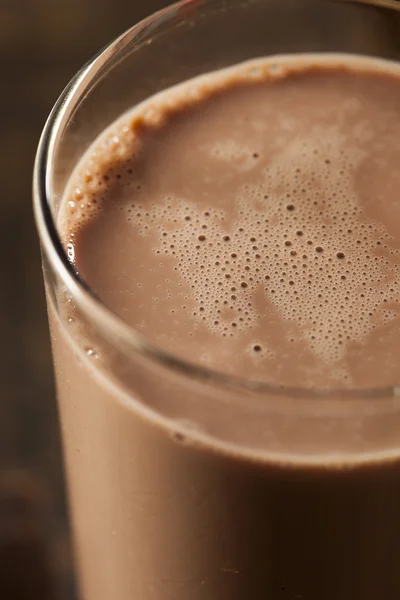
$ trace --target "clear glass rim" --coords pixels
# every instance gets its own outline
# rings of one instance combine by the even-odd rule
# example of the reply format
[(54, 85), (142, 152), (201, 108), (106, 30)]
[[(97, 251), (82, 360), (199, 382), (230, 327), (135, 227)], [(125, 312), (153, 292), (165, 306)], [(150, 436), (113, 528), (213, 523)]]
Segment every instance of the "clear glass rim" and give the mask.
[[(92, 321), (105, 332), (109, 339), (116, 339), (131, 352), (138, 353), (164, 367), (175, 370), (186, 376), (228, 387), (269, 396), (297, 397), (309, 400), (322, 398), (359, 401), (373, 399), (388, 399), (400, 396), (400, 385), (375, 388), (337, 389), (296, 388), (274, 385), (264, 382), (231, 375), (188, 361), (162, 348), (128, 324), (106, 307), (91, 288), (81, 279), (72, 266), (60, 239), (51, 207), (52, 197), (52, 174), (55, 151), (64, 125), (76, 107), (96, 80), (99, 73), (113, 58), (124, 50), (133, 40), (165, 19), (173, 18), (179, 10), (192, 3), (197, 7), (211, 4), (213, 0), (182, 0), (151, 15), (132, 27), (97, 53), (72, 79), (59, 97), (48, 118), (40, 139), (35, 160), (33, 182), (34, 214), (42, 249), (51, 267), (61, 280), (81, 310), (90, 316)], [(335, 2), (354, 3), (400, 10), (400, 3), (396, 0), (329, 0)]]

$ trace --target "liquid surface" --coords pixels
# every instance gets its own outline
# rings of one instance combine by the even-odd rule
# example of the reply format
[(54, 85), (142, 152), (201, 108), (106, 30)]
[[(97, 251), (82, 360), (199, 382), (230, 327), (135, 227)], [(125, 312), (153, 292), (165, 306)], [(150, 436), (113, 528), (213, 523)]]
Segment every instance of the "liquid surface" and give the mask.
[(82, 160), (72, 178), (60, 218), (70, 260), (104, 303), (123, 319), (159, 345), (184, 358), (229, 373), (283, 385), (321, 388), (382, 386), (398, 383), (400, 332), (399, 312), (400, 290), (400, 70), (382, 62), (345, 57), (310, 57), (255, 61), (206, 76), (158, 95), (122, 118), (103, 135)]

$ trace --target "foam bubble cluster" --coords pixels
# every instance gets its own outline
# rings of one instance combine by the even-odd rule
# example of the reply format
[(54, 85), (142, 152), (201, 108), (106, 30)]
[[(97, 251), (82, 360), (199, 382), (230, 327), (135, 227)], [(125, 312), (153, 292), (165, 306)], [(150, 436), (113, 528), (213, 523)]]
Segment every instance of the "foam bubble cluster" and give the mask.
[[(181, 198), (170, 196), (150, 205), (133, 202), (127, 209), (127, 218), (138, 230), (138, 234), (155, 236), (154, 254), (171, 258), (181, 279), (189, 285), (195, 306), (191, 317), (207, 326), (213, 333), (227, 337), (239, 336), (243, 332), (257, 327), (268, 312), (268, 304), (272, 303), (284, 319), (297, 325), (310, 348), (328, 362), (340, 359), (348, 342), (361, 342), (373, 329), (390, 321), (398, 314), (391, 306), (399, 298), (399, 251), (390, 246), (390, 237), (382, 225), (365, 217), (354, 186), (354, 172), (364, 156), (361, 149), (347, 149), (338, 132), (333, 127), (322, 132), (317, 128), (304, 140), (296, 139), (264, 169), (261, 183), (244, 185), (238, 192), (232, 213), (209, 206), (205, 207)], [(263, 350), (261, 342), (253, 347), (255, 353)], [(261, 156), (254, 154), (255, 160), (262, 160)]]
[(68, 257), (72, 263), (75, 259), (75, 234), (90, 220), (97, 217), (101, 214), (103, 202), (106, 198), (111, 186), (117, 181), (123, 183), (124, 179), (131, 177), (132, 171), (129, 166), (132, 155), (140, 151), (140, 141), (134, 133), (133, 127), (123, 124), (103, 139), (88, 155), (73, 178), (71, 189), (67, 189), (67, 199), (64, 209), (59, 216), (61, 230), (69, 232), (69, 240), (64, 239)]

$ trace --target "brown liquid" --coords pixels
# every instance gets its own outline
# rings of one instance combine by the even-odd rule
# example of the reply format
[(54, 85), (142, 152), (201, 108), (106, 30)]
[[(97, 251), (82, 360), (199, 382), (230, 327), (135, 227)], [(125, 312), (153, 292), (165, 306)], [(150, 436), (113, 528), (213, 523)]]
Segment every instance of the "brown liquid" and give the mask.
[[(398, 381), (399, 348), (400, 176), (400, 72), (386, 63), (343, 57), (313, 57), (250, 63), (191, 82), (152, 99), (112, 126), (91, 148), (72, 177), (60, 217), (61, 232), (70, 257), (80, 275), (110, 309), (158, 345), (182, 358), (226, 373), (276, 385), (316, 389), (363, 388), (395, 385)], [(310, 600), (397, 600), (400, 594), (397, 558), (400, 551), (400, 473), (392, 440), (397, 438), (400, 418), (395, 411), (388, 421), (380, 406), (350, 418), (306, 418), (298, 408), (284, 418), (277, 408), (267, 414), (269, 398), (245, 398), (207, 402), (207, 394), (121, 367), (98, 341), (93, 343), (73, 308), (68, 307), (69, 333), (63, 338), (61, 322), (53, 315), (54, 344), (73, 510), (85, 599), (224, 600), (299, 598)], [(71, 335), (87, 354), (78, 361), (67, 340)], [(137, 400), (160, 413), (170, 421), (144, 413)]]

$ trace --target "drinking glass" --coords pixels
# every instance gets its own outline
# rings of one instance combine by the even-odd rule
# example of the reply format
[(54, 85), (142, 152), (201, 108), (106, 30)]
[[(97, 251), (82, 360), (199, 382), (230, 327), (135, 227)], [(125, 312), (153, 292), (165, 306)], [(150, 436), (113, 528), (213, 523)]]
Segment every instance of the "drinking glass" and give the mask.
[(201, 74), (257, 57), (308, 52), (352, 53), (396, 60), (400, 58), (400, 3), (394, 1), (273, 0), (186, 0), (147, 18), (106, 47), (74, 76), (51, 112), (40, 141), (34, 173), (34, 207), (41, 244), (73, 531), (82, 599), (86, 600), (399, 600), (400, 596), (400, 388), (329, 392), (273, 386), (220, 373), (167, 353), (113, 314), (77, 274), (60, 239), (58, 216), (66, 184), (78, 160), (101, 132), (121, 114), (157, 92)]

